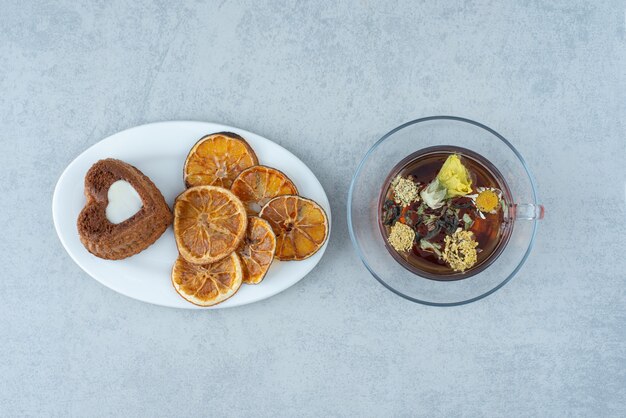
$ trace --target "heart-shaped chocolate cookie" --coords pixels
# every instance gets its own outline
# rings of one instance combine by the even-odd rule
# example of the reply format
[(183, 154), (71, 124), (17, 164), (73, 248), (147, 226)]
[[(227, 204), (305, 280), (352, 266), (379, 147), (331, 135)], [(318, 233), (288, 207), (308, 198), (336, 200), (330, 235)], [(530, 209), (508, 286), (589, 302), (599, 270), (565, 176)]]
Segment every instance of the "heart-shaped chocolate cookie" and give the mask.
[[(81, 241), (88, 251), (100, 258), (117, 260), (125, 258), (141, 252), (156, 241), (173, 221), (172, 213), (161, 193), (151, 180), (135, 167), (118, 159), (105, 159), (97, 162), (90, 168), (85, 177), (85, 188), (86, 204), (78, 217), (77, 226)], [(123, 201), (127, 199), (136, 199), (136, 194), (141, 199), (141, 207), (137, 210), (138, 204), (134, 201)], [(109, 206), (109, 196), (114, 196), (116, 201)], [(109, 190), (115, 183), (114, 190)]]

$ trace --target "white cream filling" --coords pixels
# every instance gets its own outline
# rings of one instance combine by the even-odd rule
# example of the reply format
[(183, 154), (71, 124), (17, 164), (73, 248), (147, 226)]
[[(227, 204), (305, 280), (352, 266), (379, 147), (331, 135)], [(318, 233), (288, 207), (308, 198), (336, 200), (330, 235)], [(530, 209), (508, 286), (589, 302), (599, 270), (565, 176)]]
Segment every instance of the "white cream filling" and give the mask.
[(108, 221), (114, 224), (118, 224), (130, 218), (140, 210), (142, 206), (142, 200), (137, 192), (130, 183), (124, 180), (118, 180), (111, 185), (108, 191), (108, 205), (106, 209), (106, 217)]

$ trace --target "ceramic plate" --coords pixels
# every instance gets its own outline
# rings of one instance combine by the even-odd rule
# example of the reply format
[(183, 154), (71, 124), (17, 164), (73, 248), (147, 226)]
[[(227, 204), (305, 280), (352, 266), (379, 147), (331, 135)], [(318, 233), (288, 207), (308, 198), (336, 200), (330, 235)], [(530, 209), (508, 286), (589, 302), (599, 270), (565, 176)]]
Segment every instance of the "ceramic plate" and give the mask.
[[(106, 158), (117, 158), (135, 166), (151, 179), (163, 194), (168, 204), (172, 208), (176, 196), (184, 190), (182, 175), (183, 164), (190, 149), (202, 136), (216, 132), (229, 131), (243, 136), (253, 148), (261, 164), (277, 168), (289, 176), (296, 185), (301, 195), (314, 200), (322, 206), (330, 219), (330, 206), (323, 188), (311, 170), (293, 154), (277, 144), (256, 134), (232, 127), (213, 123), (182, 121), (172, 121), (139, 126), (115, 134), (99, 142), (88, 149), (71, 162), (62, 174), (55, 188), (52, 206), (54, 223), (58, 236), (69, 255), (86, 273), (110, 289), (135, 299), (163, 306), (192, 309), (208, 309), (198, 307), (182, 299), (173, 288), (170, 277), (171, 269), (178, 254), (171, 226), (149, 249), (123, 260), (110, 261), (98, 258), (89, 253), (81, 243), (77, 231), (76, 220), (85, 203), (84, 190), (84, 177), (87, 171), (96, 161)], [(326, 248), (327, 242), (315, 255), (303, 261), (291, 262), (274, 261), (262, 283), (257, 285), (243, 285), (233, 297), (209, 309), (239, 306), (268, 298), (294, 285), (313, 269), (320, 260)]]

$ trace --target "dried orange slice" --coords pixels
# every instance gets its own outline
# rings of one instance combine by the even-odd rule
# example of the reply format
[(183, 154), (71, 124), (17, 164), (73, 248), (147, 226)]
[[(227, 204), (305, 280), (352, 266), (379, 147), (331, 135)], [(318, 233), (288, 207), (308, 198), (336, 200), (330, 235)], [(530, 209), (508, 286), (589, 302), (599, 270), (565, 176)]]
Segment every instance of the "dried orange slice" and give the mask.
[(328, 235), (328, 219), (323, 209), (314, 201), (297, 196), (278, 196), (267, 203), (261, 211), (260, 216), (268, 221), (276, 235), (277, 243), (275, 256), (280, 260), (302, 260), (311, 256), (319, 250), (324, 243)]
[(254, 215), (258, 214), (262, 207), (273, 198), (280, 195), (298, 195), (297, 187), (293, 183), (285, 174), (276, 169), (264, 166), (258, 165), (249, 168), (240, 173), (231, 186), (231, 191), (242, 200), (245, 206), (249, 215)]
[(192, 264), (179, 256), (174, 265), (172, 272), (172, 283), (176, 291), (186, 300), (197, 305), (204, 306), (211, 306), (220, 303), (234, 295), (240, 287), (242, 282), (242, 266), (237, 254), (231, 253), (229, 256), (215, 263), (203, 265)]
[(245, 208), (239, 199), (231, 192), (223, 188), (211, 186), (196, 186), (188, 189), (177, 197), (174, 207), (174, 234), (180, 254), (186, 261), (196, 264), (205, 264), (217, 261), (227, 256), (238, 247), (246, 232), (247, 218)]
[(243, 282), (247, 284), (257, 284), (262, 281), (270, 266), (273, 260), (276, 246), (276, 237), (269, 223), (260, 217), (249, 217), (246, 235), (237, 251), (242, 261), (243, 277)]
[(256, 155), (244, 138), (236, 134), (228, 132), (222, 132), (203, 137), (191, 148), (184, 165), (184, 180), (187, 187), (203, 185), (210, 185), (230, 188), (233, 181), (244, 169), (259, 164)]

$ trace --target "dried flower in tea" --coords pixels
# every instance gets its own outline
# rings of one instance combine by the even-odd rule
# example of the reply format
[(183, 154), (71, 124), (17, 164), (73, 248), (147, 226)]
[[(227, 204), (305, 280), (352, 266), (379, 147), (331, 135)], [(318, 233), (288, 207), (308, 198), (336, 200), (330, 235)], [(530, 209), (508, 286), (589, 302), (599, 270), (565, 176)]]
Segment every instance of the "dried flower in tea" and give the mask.
[(445, 187), (441, 184), (437, 178), (419, 193), (424, 202), (432, 209), (437, 209), (443, 206), (447, 191)]
[(405, 178), (398, 176), (393, 180), (391, 186), (394, 193), (394, 200), (403, 206), (407, 206), (416, 201), (419, 200), (418, 188), (414, 181), (410, 179)]
[(496, 214), (502, 199), (502, 193), (499, 189), (493, 188), (479, 187), (476, 194), (466, 196), (471, 198), (475, 205), (479, 215), (483, 219), (485, 219), (484, 214)]
[(447, 191), (446, 197), (464, 196), (468, 194), (472, 191), (471, 186), (472, 182), (467, 169), (462, 163), (458, 155), (454, 154), (448, 157), (444, 163), (437, 176), (437, 178), (443, 187), (445, 187)]
[(444, 242), (445, 246), (443, 254), (443, 260), (446, 261), (453, 270), (462, 272), (472, 267), (477, 261), (477, 252), (476, 248), (478, 244), (474, 239), (473, 234), (469, 231), (465, 231), (459, 228), (451, 235), (446, 236)]
[(397, 251), (401, 252), (408, 251), (412, 248), (415, 237), (415, 233), (413, 229), (407, 225), (397, 222), (391, 227), (391, 230), (388, 239), (389, 244)]

